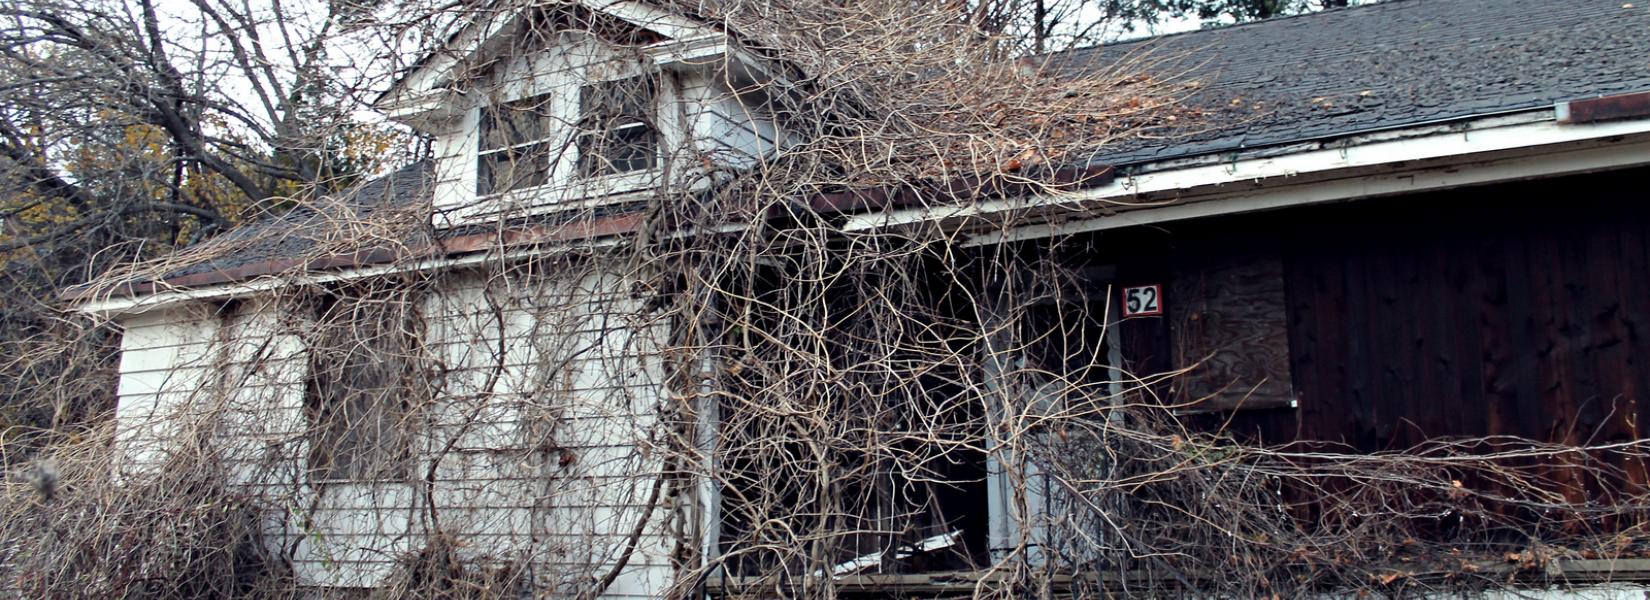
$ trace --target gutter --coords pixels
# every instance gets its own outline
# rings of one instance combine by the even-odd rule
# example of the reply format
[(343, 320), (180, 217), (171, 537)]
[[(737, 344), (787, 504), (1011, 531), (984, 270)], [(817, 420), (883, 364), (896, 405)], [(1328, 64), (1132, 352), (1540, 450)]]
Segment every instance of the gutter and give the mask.
[[(974, 234), (962, 245), (975, 246), (1255, 210), (1585, 172), (1650, 164), (1650, 113), (1613, 112), (1618, 118), (1609, 121), (1559, 122), (1557, 105), (1512, 113), (1354, 135), (1245, 152), (1177, 159), (1139, 165), (1113, 183), (1078, 192), (998, 199), (976, 203), (876, 211), (852, 216), (843, 228), (850, 232), (938, 223)], [(1576, 115), (1578, 106), (1618, 106), (1636, 94), (1560, 104)]]

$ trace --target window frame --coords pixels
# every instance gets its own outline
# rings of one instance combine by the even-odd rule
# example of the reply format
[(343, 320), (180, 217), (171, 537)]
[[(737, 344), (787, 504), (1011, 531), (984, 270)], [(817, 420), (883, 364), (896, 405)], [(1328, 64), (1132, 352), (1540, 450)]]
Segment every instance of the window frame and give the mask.
[[(310, 485), (329, 485), (405, 483), (413, 479), (418, 468), (419, 438), (407, 425), (418, 409), (412, 394), (364, 391), (340, 386), (340, 382), (328, 380), (329, 375), (348, 375), (349, 360), (324, 371), (317, 366), (326, 359), (362, 352), (363, 345), (347, 340), (336, 347), (321, 328), (339, 309), (361, 300), (371, 292), (348, 288), (321, 293), (309, 302), (313, 326), (304, 343), (307, 366), (301, 410), (307, 444), (303, 459), (303, 470)], [(356, 456), (370, 455), (394, 467), (363, 474), (329, 460), (318, 460), (326, 452), (337, 454), (341, 448)], [(383, 332), (390, 336), (409, 336), (406, 346), (417, 348), (419, 334), (405, 328)], [(379, 427), (372, 431), (349, 420), (370, 415)], [(381, 442), (387, 431), (393, 439), (389, 445)], [(418, 364), (402, 365), (403, 370), (418, 370)], [(359, 408), (350, 403), (380, 401)], [(403, 328), (411, 317), (411, 313), (402, 315)], [(351, 461), (348, 465), (373, 463)], [(405, 310), (416, 311), (416, 306), (407, 306)], [(370, 434), (368, 440), (362, 436), (363, 430)], [(365, 453), (357, 451), (363, 447), (369, 450)], [(338, 443), (340, 436), (347, 443)], [(341, 425), (334, 420), (345, 419)]]
[[(690, 125), (673, 105), (682, 97), (677, 73), (627, 57), (611, 55), (602, 48), (571, 41), (565, 49), (525, 56), (489, 67), (483, 77), (494, 87), (491, 93), (476, 96), (455, 126), (451, 156), (456, 172), (438, 186), (438, 205), (453, 207), (439, 211), (438, 219), (452, 225), (472, 223), (500, 217), (526, 217), (633, 201), (663, 185), (668, 175), (673, 145), (682, 141), (678, 132)], [(582, 86), (644, 77), (654, 82), (644, 122), (652, 132), (652, 151), (640, 168), (633, 171), (582, 176), (579, 169), (580, 117), (580, 91)], [(488, 181), (488, 167), (481, 164), (495, 154), (499, 149), (484, 133), (486, 113), (502, 103), (547, 95), (552, 98), (539, 109), (552, 120), (540, 132), (549, 150), (538, 152), (549, 166), (543, 185), (520, 185), (512, 190)], [(529, 147), (534, 143), (522, 138), (510, 146)]]
[[(475, 155), (475, 191), (477, 199), (494, 199), (552, 185), (556, 180), (559, 158), (556, 150), (562, 134), (556, 109), (559, 99), (554, 92), (541, 92), (510, 100), (490, 103), (479, 108), (476, 122), (477, 144)], [(543, 162), (539, 176), (543, 179), (536, 184), (499, 188), (495, 171), (487, 171), (488, 159), (520, 150), (529, 150), (523, 154), (530, 160), (536, 154), (530, 149), (541, 148), (547, 150), (539, 157)], [(494, 146), (490, 145), (494, 136), (488, 125), (498, 122), (497, 115), (512, 106), (525, 104), (533, 107), (532, 113), (538, 124), (537, 138), (513, 140)]]
[[(577, 116), (569, 145), (574, 151), (570, 180), (586, 184), (610, 182), (616, 187), (628, 184), (640, 184), (657, 175), (663, 167), (665, 142), (662, 105), (664, 74), (656, 72), (638, 72), (619, 77), (596, 79), (579, 85), (576, 106)], [(601, 138), (606, 144), (613, 144), (614, 132), (642, 129), (651, 138), (643, 167), (626, 170), (612, 170), (616, 162), (605, 156), (600, 157), (606, 169), (592, 170), (586, 139)], [(618, 111), (592, 114), (596, 110), (612, 107), (613, 103), (604, 101), (592, 107), (589, 99), (593, 90), (605, 87), (616, 87), (635, 84), (646, 92), (643, 98), (632, 107), (627, 101)], [(607, 123), (629, 119), (615, 126), (592, 125), (592, 121)], [(639, 114), (625, 114), (625, 108), (634, 108)], [(602, 148), (623, 148), (621, 144)]]

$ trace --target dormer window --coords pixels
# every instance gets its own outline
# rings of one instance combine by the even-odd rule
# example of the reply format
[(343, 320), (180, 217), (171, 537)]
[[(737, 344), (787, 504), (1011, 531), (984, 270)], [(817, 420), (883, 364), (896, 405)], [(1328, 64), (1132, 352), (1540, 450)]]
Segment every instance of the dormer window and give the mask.
[(577, 170), (580, 177), (590, 178), (649, 170), (656, 167), (658, 160), (658, 136), (651, 113), (656, 98), (656, 79), (646, 76), (604, 82), (583, 86), (580, 91), (580, 117), (577, 144), (578, 155)]
[(549, 184), (554, 152), (551, 96), (547, 94), (498, 104), (482, 109), (480, 120), (480, 145), (478, 154), (477, 192), (481, 197)]
[[(433, 165), (431, 223), (441, 229), (636, 203), (667, 185), (699, 185), (710, 180), (689, 176), (705, 170), (729, 172), (751, 168), (803, 140), (778, 122), (770, 107), (771, 92), (793, 95), (792, 85), (773, 86), (796, 74), (792, 65), (739, 48), (721, 26), (679, 14), (654, 2), (586, 2), (582, 0), (538, 3), (519, 11), (503, 11), (465, 25), (438, 50), (396, 82), (374, 105), (431, 140)], [(668, 164), (692, 156), (693, 168), (679, 173)]]

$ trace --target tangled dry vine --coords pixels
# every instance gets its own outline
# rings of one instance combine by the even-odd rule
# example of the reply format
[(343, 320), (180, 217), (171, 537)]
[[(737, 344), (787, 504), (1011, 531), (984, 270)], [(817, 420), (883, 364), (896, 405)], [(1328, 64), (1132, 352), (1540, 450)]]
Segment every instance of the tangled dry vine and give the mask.
[[(158, 349), (175, 368), (136, 374), (157, 410), (124, 405), (122, 419), (90, 427), (11, 475), (0, 497), (0, 559), (8, 584), (25, 597), (299, 597), (316, 571), (340, 592), (366, 585), (347, 573), (375, 573), (380, 598), (602, 597), (630, 572), (664, 568), (673, 597), (831, 597), (902, 590), (888, 574), (951, 573), (939, 595), (985, 598), (1137, 595), (1286, 596), (1328, 591), (1400, 594), (1488, 588), (1541, 579), (1555, 558), (1642, 556), (1644, 442), (1579, 447), (1512, 439), (1447, 440), (1367, 455), (1326, 442), (1267, 446), (1228, 432), (1219, 420), (1159, 391), (1178, 374), (1132, 375), (1106, 356), (1113, 307), (1085, 292), (1082, 235), (986, 246), (962, 244), (964, 237), (1049, 216), (1027, 212), (987, 222), (942, 218), (850, 229), (841, 207), (875, 200), (917, 211), (1082, 189), (1088, 156), (1113, 144), (1195, 126), (1200, 115), (1175, 103), (1189, 83), (1149, 76), (1150, 56), (1080, 71), (1062, 70), (947, 2), (672, 2), (671, 9), (737, 33), (740, 45), (788, 73), (739, 92), (780, 125), (790, 142), (768, 160), (731, 169), (692, 140), (674, 140), (655, 185), (630, 203), (542, 212), (542, 202), (503, 211), (485, 225), (437, 229), (424, 206), (362, 206), (349, 194), (306, 201), (281, 224), (115, 272), (81, 296), (104, 299), (258, 244), (293, 242), (306, 248), (290, 269), (229, 298), (190, 305), (190, 344)], [(466, 14), (473, 22), (531, 11), (511, 50), (527, 56), (562, 35), (601, 40), (611, 52), (643, 62), (646, 42), (576, 4), (534, 3)], [(66, 314), (64, 339), (38, 351), (68, 357), (107, 335), (109, 324)], [(613, 215), (640, 215), (635, 233), (592, 241), (566, 235)], [(508, 88), (495, 64), (470, 72), (478, 98)], [(366, 253), (392, 259), (342, 272), (310, 267)], [(461, 261), (444, 255), (461, 234), (472, 245)], [(657, 127), (666, 114), (619, 114)], [(989, 502), (1006, 507), (1005, 521), (987, 520)], [(128, 321), (127, 337), (152, 333)], [(343, 513), (349, 526), (319, 524)]]

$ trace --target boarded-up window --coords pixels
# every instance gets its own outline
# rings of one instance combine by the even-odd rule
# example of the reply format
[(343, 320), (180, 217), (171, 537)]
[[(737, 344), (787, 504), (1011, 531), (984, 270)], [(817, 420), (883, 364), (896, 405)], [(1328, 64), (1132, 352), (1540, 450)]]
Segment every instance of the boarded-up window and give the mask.
[(1276, 249), (1235, 252), (1210, 251), (1180, 262), (1164, 300), (1170, 317), (1176, 367), (1190, 368), (1175, 387), (1178, 402), (1194, 402), (1192, 410), (1222, 410), (1289, 407), (1294, 402), (1289, 363), (1285, 294), (1282, 261)]
[(403, 299), (386, 299), (363, 296), (342, 297), (327, 295), (315, 303), (315, 327), (310, 337), (310, 375), (306, 392), (305, 412), (310, 428), (308, 462), (313, 481), (375, 481), (405, 479), (411, 468), (411, 415), (420, 391), (425, 388), (410, 302)]

